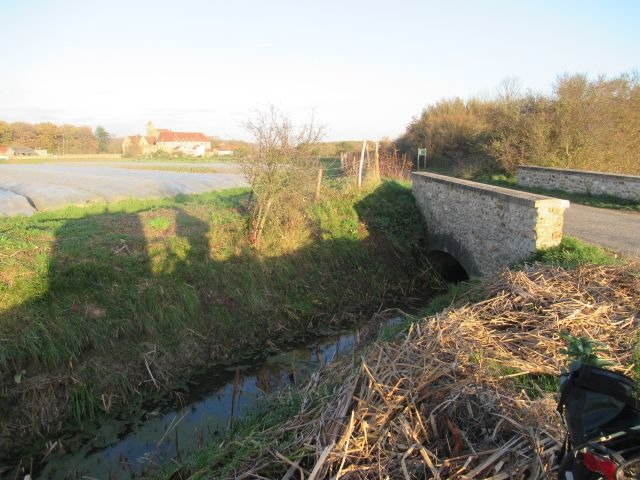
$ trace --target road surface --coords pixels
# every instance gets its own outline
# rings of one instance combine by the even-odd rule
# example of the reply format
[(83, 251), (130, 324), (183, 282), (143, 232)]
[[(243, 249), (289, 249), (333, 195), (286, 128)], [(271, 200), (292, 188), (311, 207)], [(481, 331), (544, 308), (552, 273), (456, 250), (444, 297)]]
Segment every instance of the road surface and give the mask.
[(597, 208), (580, 205), (572, 203), (569, 209), (565, 210), (565, 216), (564, 233), (571, 236), (602, 246), (628, 256), (640, 257), (640, 212), (631, 212), (620, 210)]
[[(218, 168), (219, 164), (209, 164), (222, 173), (189, 173), (159, 170), (120, 168), (118, 164), (82, 163), (73, 164), (65, 163), (49, 164), (12, 164), (0, 165), (0, 216), (29, 215), (39, 211), (53, 210), (70, 205), (80, 205), (95, 202), (112, 202), (128, 198), (157, 198), (175, 196), (181, 194), (194, 194), (248, 185), (242, 175), (232, 166), (228, 164)], [(152, 163), (140, 163), (141, 168), (148, 167)]]

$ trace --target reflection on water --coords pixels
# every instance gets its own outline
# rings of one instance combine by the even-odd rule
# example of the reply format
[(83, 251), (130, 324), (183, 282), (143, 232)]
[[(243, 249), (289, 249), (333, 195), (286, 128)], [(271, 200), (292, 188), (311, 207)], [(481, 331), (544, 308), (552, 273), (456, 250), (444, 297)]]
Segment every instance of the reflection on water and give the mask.
[(105, 421), (98, 430), (69, 439), (66, 447), (69, 452), (52, 454), (47, 460), (39, 478), (57, 479), (78, 478), (119, 479), (138, 476), (183, 455), (190, 453), (210, 441), (227, 427), (232, 419), (240, 417), (255, 408), (260, 397), (292, 383), (303, 380), (321, 366), (329, 362), (338, 354), (351, 352), (358, 333), (344, 335), (303, 348), (299, 348), (269, 357), (259, 365), (231, 369), (222, 367), (199, 377), (185, 407), (178, 409), (151, 408), (140, 418), (114, 419)]

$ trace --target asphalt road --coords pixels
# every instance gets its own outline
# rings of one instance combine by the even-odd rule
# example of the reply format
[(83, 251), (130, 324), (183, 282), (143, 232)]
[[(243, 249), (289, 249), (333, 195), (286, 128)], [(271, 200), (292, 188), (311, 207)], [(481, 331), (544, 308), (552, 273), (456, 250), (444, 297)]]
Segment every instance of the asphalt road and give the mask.
[(120, 168), (114, 164), (83, 163), (75, 164), (62, 163), (56, 164), (14, 164), (0, 165), (0, 216), (29, 215), (38, 211), (47, 211), (70, 205), (80, 205), (95, 202), (112, 202), (128, 198), (156, 198), (167, 197), (183, 194), (194, 194), (247, 185), (245, 179), (230, 164), (218, 170), (222, 173), (190, 173), (142, 169)]
[(640, 213), (590, 207), (572, 203), (569, 209), (565, 210), (565, 216), (564, 233), (591, 243), (596, 244), (615, 251), (625, 256), (640, 257)]

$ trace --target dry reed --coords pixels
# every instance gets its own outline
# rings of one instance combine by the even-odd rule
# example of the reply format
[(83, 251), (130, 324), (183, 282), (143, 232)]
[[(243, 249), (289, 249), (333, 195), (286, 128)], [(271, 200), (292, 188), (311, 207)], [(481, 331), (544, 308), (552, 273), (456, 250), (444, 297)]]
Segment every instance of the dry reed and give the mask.
[(559, 351), (564, 345), (560, 332), (583, 336), (608, 344), (610, 358), (624, 371), (632, 370), (640, 306), (640, 277), (636, 266), (589, 266), (570, 271), (540, 266), (518, 271), (503, 271), (494, 282), (484, 285), (488, 300), (451, 308), (414, 324), (405, 337), (395, 342), (377, 342), (367, 349), (358, 368), (349, 361), (335, 362), (315, 375), (302, 393), (311, 396), (320, 386), (335, 385), (336, 379), (344, 379), (322, 405), (303, 402), (300, 413), (285, 424), (264, 433), (269, 445), (256, 457), (245, 458), (243, 478), (361, 479), (365, 478), (506, 479), (533, 479), (553, 477), (554, 460), (564, 433), (555, 410), (555, 396), (540, 390), (536, 396), (518, 387), (513, 377), (528, 374), (557, 374), (565, 360)]

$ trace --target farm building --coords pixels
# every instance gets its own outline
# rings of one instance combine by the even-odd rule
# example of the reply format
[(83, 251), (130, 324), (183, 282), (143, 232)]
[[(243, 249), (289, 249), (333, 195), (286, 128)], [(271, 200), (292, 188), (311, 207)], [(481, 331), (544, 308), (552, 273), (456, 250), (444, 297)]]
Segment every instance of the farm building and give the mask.
[(234, 145), (221, 143), (215, 149), (217, 157), (218, 156), (232, 156), (237, 149)]
[(155, 136), (151, 136), (147, 135), (148, 136), (143, 136), (139, 138), (139, 143), (141, 150), (142, 155), (149, 155), (153, 153), (157, 150), (157, 140)]
[(35, 150), (28, 147), (20, 146), (14, 146), (12, 147), (0, 147), (5, 149), (3, 154), (1, 150), (0, 153), (9, 157), (18, 156), (35, 156), (39, 154)]
[(169, 153), (186, 155), (191, 156), (204, 156), (206, 152), (211, 149), (211, 143), (205, 135), (199, 132), (176, 132), (166, 129), (156, 129), (150, 121), (147, 125), (147, 135), (143, 136), (137, 135), (125, 137), (122, 146), (123, 150), (123, 154), (137, 154), (150, 155), (157, 151), (163, 151)]
[(175, 132), (164, 130), (159, 133), (157, 140), (157, 149), (171, 153), (182, 153), (186, 155), (203, 156), (207, 150), (211, 149), (211, 143), (204, 134), (197, 132)]
[(123, 139), (122, 146), (122, 151), (125, 156), (129, 154), (133, 155), (141, 153), (141, 148), (140, 143), (141, 135), (133, 135), (131, 136), (127, 136)]

